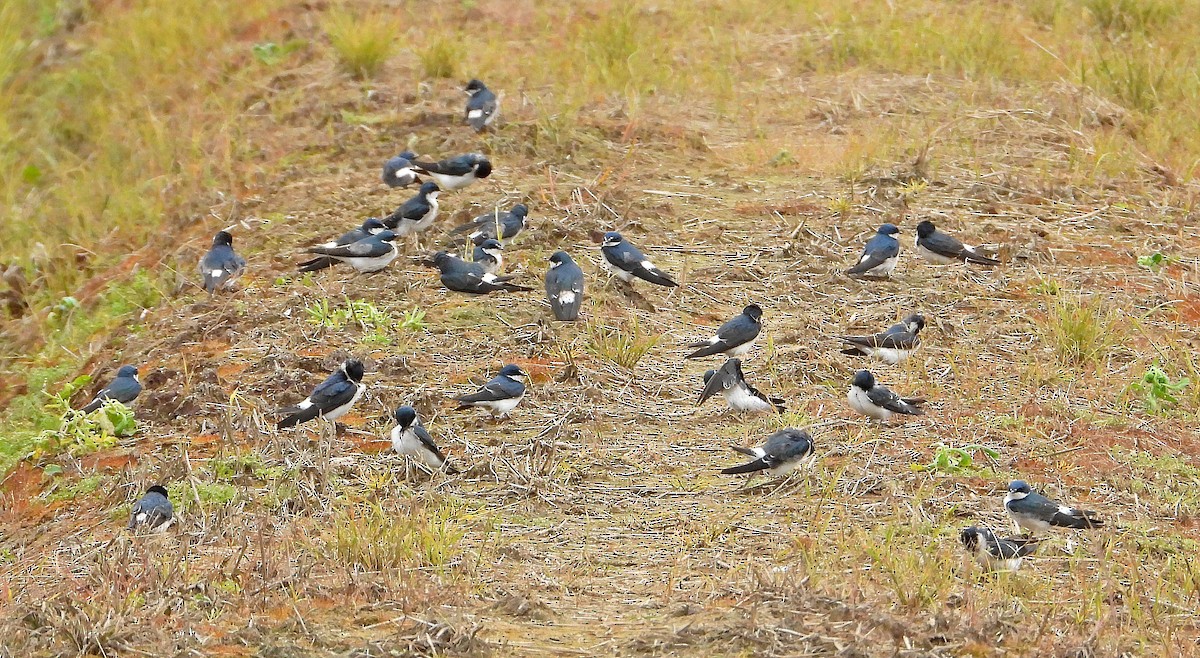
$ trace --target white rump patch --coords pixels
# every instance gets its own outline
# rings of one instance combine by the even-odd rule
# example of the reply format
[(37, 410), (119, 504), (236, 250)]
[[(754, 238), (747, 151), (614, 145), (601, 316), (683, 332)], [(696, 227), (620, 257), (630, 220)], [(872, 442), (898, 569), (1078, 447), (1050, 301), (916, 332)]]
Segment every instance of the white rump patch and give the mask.
[(562, 304), (567, 305), (573, 304), (576, 298), (575, 292), (571, 291), (563, 291), (557, 298)]
[(307, 398), (297, 405), (298, 409), (304, 410), (310, 408), (313, 404), (312, 400)]
[(483, 111), (478, 109), (468, 111), (468, 118), (478, 118), (484, 115)]
[(222, 269), (213, 269), (210, 276), (219, 277), (225, 273), (226, 272)]

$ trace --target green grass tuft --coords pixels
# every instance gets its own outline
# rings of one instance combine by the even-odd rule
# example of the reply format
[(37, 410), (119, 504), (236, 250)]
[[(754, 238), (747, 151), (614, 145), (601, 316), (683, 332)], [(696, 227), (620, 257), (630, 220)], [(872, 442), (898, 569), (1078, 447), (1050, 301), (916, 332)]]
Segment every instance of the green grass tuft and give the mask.
[(398, 22), (390, 16), (376, 12), (360, 15), (338, 9), (328, 12), (322, 25), (343, 69), (357, 78), (371, 78), (379, 73), (388, 59), (395, 53), (401, 31)]
[(341, 564), (369, 571), (444, 566), (458, 556), (463, 532), (448, 518), (441, 514), (429, 512), (422, 508), (414, 509), (411, 514), (401, 515), (384, 510), (377, 504), (372, 504), (363, 509), (347, 510), (337, 515), (332, 522), (333, 529), (324, 540), (324, 551)]
[(1059, 294), (1050, 302), (1043, 329), (1046, 338), (1054, 348), (1059, 359), (1064, 363), (1076, 365), (1094, 365), (1100, 363), (1110, 350), (1120, 342), (1120, 312), (1109, 308), (1103, 301), (1069, 294)]
[(610, 324), (603, 324), (598, 321), (589, 321), (586, 326), (588, 340), (587, 347), (588, 351), (595, 356), (626, 369), (633, 370), (641, 360), (660, 340), (661, 335), (644, 333), (635, 315), (628, 321), (615, 321)]
[(465, 51), (459, 38), (449, 38), (441, 37), (433, 40), (428, 46), (417, 53), (425, 78), (455, 78), (459, 76), (458, 63), (464, 59)]

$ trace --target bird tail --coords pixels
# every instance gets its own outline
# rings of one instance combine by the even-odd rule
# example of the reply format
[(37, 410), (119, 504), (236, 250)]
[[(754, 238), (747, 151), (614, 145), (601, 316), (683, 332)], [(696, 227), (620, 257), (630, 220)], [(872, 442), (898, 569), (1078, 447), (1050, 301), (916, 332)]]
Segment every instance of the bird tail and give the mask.
[(1103, 521), (1094, 517), (1094, 512), (1083, 510), (1074, 510), (1074, 514), (1068, 515), (1059, 513), (1055, 515), (1052, 523), (1061, 527), (1080, 529), (1093, 529), (1103, 526)]
[(757, 458), (759, 456), (751, 449), (739, 446), (731, 446), (732, 449), (740, 453), (748, 456)]
[(863, 352), (855, 346), (846, 346), (839, 352), (842, 354), (854, 356), (862, 356)]
[(742, 465), (726, 468), (720, 471), (721, 474), (732, 475), (758, 472), (770, 468), (763, 457)]
[(515, 284), (504, 282), (500, 284), (502, 289), (509, 292), (526, 291), (532, 291), (533, 288), (522, 286)]
[(768, 397), (768, 399), (775, 408), (778, 413), (782, 413), (786, 412), (786, 403), (784, 399), (772, 397)]
[(337, 263), (336, 259), (325, 257), (317, 257), (299, 264), (298, 268), (300, 272), (310, 272), (317, 271), (331, 267)]
[(641, 273), (640, 277), (651, 283), (666, 287), (678, 287), (677, 283), (665, 275), (647, 270)]
[(284, 429), (296, 426), (300, 424), (316, 418), (320, 412), (315, 405), (306, 409), (301, 409), (297, 407), (289, 407), (279, 410), (276, 414), (287, 414), (277, 424), (277, 429)]
[(79, 410), (84, 414), (88, 414), (98, 409), (102, 406), (104, 402), (102, 399), (96, 398)]
[(699, 358), (713, 355), (724, 351), (727, 347), (722, 341), (715, 344), (709, 344), (705, 342), (691, 345), (687, 347), (698, 347), (704, 345), (684, 358), (690, 359)]
[(964, 260), (967, 262), (992, 266), (1000, 265), (1001, 261), (981, 255), (974, 251), (966, 250), (964, 252)]

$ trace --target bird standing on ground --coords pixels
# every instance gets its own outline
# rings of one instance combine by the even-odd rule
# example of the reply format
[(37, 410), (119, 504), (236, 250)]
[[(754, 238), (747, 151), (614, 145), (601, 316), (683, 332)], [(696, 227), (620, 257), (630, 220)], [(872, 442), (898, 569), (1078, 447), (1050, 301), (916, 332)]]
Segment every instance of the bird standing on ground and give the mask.
[(843, 336), (839, 338), (848, 345), (840, 352), (849, 355), (864, 355), (894, 365), (906, 360), (920, 345), (919, 333), (925, 327), (925, 318), (919, 314), (910, 314), (900, 323), (894, 324), (881, 333), (863, 336)]
[(435, 162), (414, 161), (414, 168), (418, 174), (425, 174), (433, 178), (442, 189), (453, 191), (464, 188), (479, 180), (486, 178), (492, 173), (492, 164), (486, 156), (476, 153), (470, 153)]
[(168, 497), (168, 490), (159, 484), (149, 487), (144, 496), (135, 502), (131, 508), (130, 518), (127, 529), (134, 530), (138, 525), (143, 525), (153, 532), (164, 532), (174, 521), (173, 506)]
[(1032, 491), (1026, 481), (1016, 480), (1010, 482), (1004, 501), (1005, 509), (1019, 531), (1038, 532), (1046, 532), (1052, 527), (1058, 527), (1080, 529), (1092, 529), (1101, 527), (1104, 522), (1097, 518), (1095, 512), (1060, 504)]
[(626, 283), (631, 283), (635, 277), (660, 286), (669, 287), (679, 286), (668, 275), (660, 270), (636, 247), (625, 239), (617, 232), (606, 232), (603, 239), (601, 265), (611, 273)]
[(412, 164), (417, 156), (411, 151), (405, 151), (386, 161), (383, 167), (382, 181), (390, 187), (399, 188), (406, 187), (420, 180)]
[(480, 215), (468, 222), (455, 227), (451, 232), (456, 234), (467, 233), (467, 239), (474, 240), (480, 237), (498, 239), (505, 243), (509, 242), (523, 230), (528, 213), (528, 207), (524, 204), (515, 204), (509, 211), (501, 212), (497, 211)]
[(729, 475), (736, 474), (756, 473), (762, 471), (774, 476), (781, 476), (789, 474), (797, 468), (815, 459), (813, 440), (806, 430), (792, 428), (784, 428), (770, 435), (762, 447), (752, 448), (732, 447), (736, 451), (754, 459), (746, 464), (723, 469), (720, 473)]
[[(383, 270), (398, 257), (398, 250), (395, 244), (397, 236), (392, 230), (386, 230), (346, 245), (331, 247), (318, 246), (309, 248), (308, 252), (331, 258), (349, 265), (360, 273), (375, 273)], [(320, 259), (313, 259), (300, 266), (302, 271), (312, 271), (304, 268)]]
[(707, 340), (689, 344), (689, 348), (700, 348), (685, 357), (691, 359), (722, 353), (732, 357), (742, 357), (751, 350), (762, 329), (762, 309), (753, 303), (743, 309), (742, 313), (722, 324), (713, 337)]
[(900, 243), (894, 236), (900, 232), (899, 228), (890, 223), (885, 223), (879, 227), (876, 234), (866, 244), (862, 255), (857, 263), (846, 271), (847, 275), (875, 278), (889, 277), (894, 270), (898, 261)]
[(951, 264), (957, 262), (966, 262), (992, 266), (999, 265), (1000, 261), (978, 254), (975, 247), (964, 244), (955, 238), (937, 229), (933, 222), (926, 220), (917, 224), (916, 252), (927, 260), (937, 264)]
[(1021, 565), (1023, 558), (1033, 554), (1038, 540), (1019, 538), (999, 539), (991, 529), (972, 526), (961, 530), (960, 539), (966, 551), (971, 554), (981, 566), (991, 571), (1016, 571)]
[(390, 215), (382, 220), (385, 225), (401, 237), (417, 234), (429, 228), (437, 217), (439, 212), (439, 206), (438, 197), (440, 193), (440, 189), (436, 182), (428, 181), (421, 185), (416, 195), (406, 201)]
[(545, 278), (545, 288), (548, 302), (556, 319), (560, 321), (574, 321), (578, 319), (583, 298), (584, 286), (583, 272), (565, 251), (557, 251), (549, 259), (550, 265)]
[(465, 91), (469, 97), (466, 104), (465, 117), (468, 124), (477, 132), (481, 132), (495, 121), (499, 115), (499, 102), (497, 96), (478, 79), (473, 79), (468, 82)]
[(92, 401), (80, 410), (84, 413), (90, 413), (100, 408), (106, 400), (114, 400), (123, 404), (127, 404), (137, 398), (142, 391), (142, 387), (138, 379), (138, 369), (132, 365), (125, 365), (119, 368), (113, 381), (106, 387), (97, 392)]
[(503, 247), (500, 241), (494, 239), (478, 238), (475, 246), (473, 250), (472, 259), (475, 263), (481, 265), (487, 274), (497, 275), (502, 271), (503, 265)]
[(488, 409), (493, 417), (506, 417), (521, 401), (527, 392), (524, 382), (526, 375), (518, 366), (510, 364), (503, 367), (496, 376), (489, 381), (475, 393), (456, 397), (455, 400), (460, 403), (459, 409), (474, 407), (482, 407)]
[[(343, 234), (336, 239), (316, 246), (324, 248), (332, 248), (350, 244), (387, 230), (381, 219), (372, 217), (365, 220), (361, 226)], [(301, 263), (298, 268), (302, 272), (310, 272), (328, 268), (336, 265), (339, 261), (333, 257), (320, 256)]]
[(873, 419), (886, 423), (894, 414), (911, 415), (921, 415), (925, 412), (919, 406), (926, 401), (921, 398), (902, 398), (883, 385), (877, 384), (871, 372), (867, 370), (858, 370), (848, 391), (847, 398), (850, 406), (856, 411)]
[(362, 383), (364, 372), (364, 365), (359, 359), (348, 359), (338, 369), (314, 389), (306, 399), (296, 405), (280, 409), (277, 414), (285, 416), (277, 424), (278, 429), (293, 427), (319, 417), (334, 421), (346, 414), (366, 390), (366, 385)]
[(731, 358), (717, 370), (709, 370), (704, 375), (704, 387), (697, 402), (697, 407), (718, 392), (723, 396), (729, 408), (739, 412), (763, 412), (776, 411), (781, 413), (785, 411), (784, 400), (768, 396), (760, 392), (746, 381), (739, 358)]
[(225, 231), (219, 231), (214, 237), (211, 249), (200, 259), (198, 267), (203, 279), (203, 286), (210, 296), (217, 290), (231, 287), (235, 279), (243, 273), (246, 267), (246, 260), (235, 253), (232, 247), (232, 235)]
[(397, 453), (413, 457), (434, 470), (445, 470), (453, 475), (456, 471), (446, 463), (446, 457), (438, 447), (429, 433), (424, 427), (413, 407), (405, 405), (397, 408), (394, 413), (394, 418), (397, 424), (392, 430), (390, 436), (393, 447)]
[(440, 280), (448, 290), (473, 294), (485, 294), (498, 291), (528, 291), (533, 289), (508, 282), (514, 277), (489, 274), (481, 264), (462, 260), (444, 251), (439, 251), (434, 255), (432, 263), (440, 270)]

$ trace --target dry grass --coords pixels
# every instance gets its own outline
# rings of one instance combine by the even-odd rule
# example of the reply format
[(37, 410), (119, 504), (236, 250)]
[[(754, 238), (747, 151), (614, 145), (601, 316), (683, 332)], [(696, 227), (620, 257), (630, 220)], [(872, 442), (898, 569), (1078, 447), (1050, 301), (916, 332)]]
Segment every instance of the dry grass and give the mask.
[[(236, 245), (252, 262), (241, 291), (210, 302), (162, 270), (138, 269), (98, 307), (55, 302), (51, 327), (82, 327), (111, 305), (136, 324), (59, 338), (87, 359), (87, 372), (118, 362), (142, 363), (146, 392), (136, 404), (139, 434), (89, 454), (52, 453), (18, 463), (2, 483), (0, 566), (9, 613), (0, 626), (13, 655), (631, 655), (1197, 655), (1197, 386), (1164, 413), (1130, 415), (1129, 387), (1156, 363), (1173, 378), (1200, 380), (1191, 342), (1200, 330), (1199, 245), (1190, 177), (1197, 141), (1185, 62), (1194, 49), (1194, 6), (1120, 2), (825, 3), (812, 1), (600, 6), (484, 0), (397, 10), (404, 24), (422, 26), (371, 80), (351, 80), (323, 35), (323, 10), (294, 6), (260, 24), (240, 13), (203, 18), (253, 66), (193, 114), (185, 106), (158, 108), (182, 128), (163, 140), (197, 139), (189, 125), (237, 126), (229, 150), (185, 149), (178, 172), (127, 170), (122, 185), (169, 180), (160, 208), (198, 207), (209, 221), (172, 232), (165, 260), (186, 277), (216, 226), (239, 220)], [(587, 323), (552, 323), (538, 292), (477, 299), (446, 293), (412, 247), (383, 275), (293, 274), (298, 249), (395, 207), (403, 197), (378, 183), (378, 164), (407, 144), (426, 154), (486, 150), (499, 165), (488, 182), (442, 197), (445, 226), (520, 198), (532, 207), (531, 228), (506, 252), (507, 270), (536, 288), (553, 249), (567, 247), (587, 274)], [(1101, 511), (1104, 531), (1057, 534), (1020, 573), (989, 577), (962, 555), (955, 534), (968, 523), (1007, 527), (1000, 502), (1005, 481), (1020, 475), (1051, 495)], [(879, 428), (851, 415), (842, 398), (858, 360), (841, 357), (829, 335), (879, 329), (912, 310), (930, 318), (921, 353), (901, 366), (873, 368), (893, 389), (930, 398), (929, 415)], [(764, 307), (768, 335), (744, 366), (754, 385), (789, 402), (787, 416), (721, 414), (719, 399), (694, 409), (702, 372), (720, 361), (684, 362), (682, 344), (754, 300)], [(909, 235), (895, 280), (862, 285), (839, 274), (879, 223), (893, 220), (908, 231), (925, 216), (969, 242), (998, 244), (1006, 264), (996, 269), (934, 266), (912, 258)], [(487, 81), (506, 93), (506, 124), (482, 139), (460, 124), (462, 80), (428, 80), (423, 50), (470, 30), (473, 49), (523, 55), (489, 59)], [(338, 436), (327, 425), (276, 433), (270, 410), (298, 399), (350, 353), (367, 361), (369, 390)], [(751, 445), (782, 424), (812, 425), (821, 461), (785, 482), (742, 483), (717, 472), (741, 459), (728, 445)], [(606, 284), (590, 232), (615, 227), (688, 283), (676, 290)], [(510, 361), (532, 373), (531, 393), (506, 422), (491, 423), (448, 402), (482, 371)], [(388, 413), (402, 401), (413, 404), (463, 475), (421, 474), (384, 449)], [(130, 502), (152, 481), (168, 482), (182, 519), (166, 536), (128, 538), (121, 530)], [(73, 37), (111, 48), (101, 37), (136, 14), (114, 6)], [(972, 469), (927, 468), (947, 446), (980, 447)], [(310, 43), (271, 65), (254, 59), (253, 44)], [(200, 192), (208, 167), (224, 172), (224, 201)], [(81, 368), (29, 371), (51, 391)], [(90, 193), (49, 182), (30, 202)], [(111, 263), (118, 245), (71, 233)], [(40, 413), (42, 399), (27, 396), (13, 413)], [(1137, 265), (1138, 256), (1169, 256), (1155, 272)], [(366, 16), (367, 3), (340, 3), (333, 10)], [(63, 363), (31, 354), (21, 368)], [(416, 307), (425, 317), (396, 330)]]

